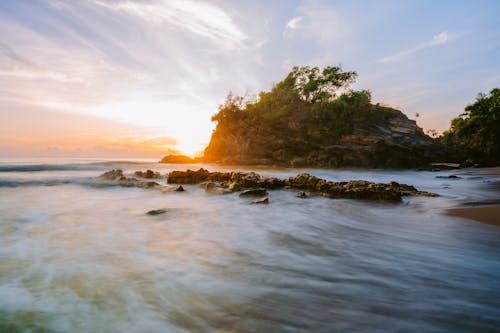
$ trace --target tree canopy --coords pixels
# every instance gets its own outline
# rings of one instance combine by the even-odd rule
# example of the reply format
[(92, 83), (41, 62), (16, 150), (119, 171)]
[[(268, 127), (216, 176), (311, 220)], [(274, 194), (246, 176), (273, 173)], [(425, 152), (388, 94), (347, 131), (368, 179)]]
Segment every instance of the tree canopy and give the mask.
[[(270, 91), (260, 92), (257, 98), (247, 98), (230, 93), (212, 118), (217, 124), (210, 143), (205, 151), (206, 161), (217, 160), (222, 157), (242, 160), (246, 157), (271, 160), (287, 164), (291, 159), (317, 154), (317, 160), (330, 158), (324, 151), (325, 147), (332, 147), (340, 142), (344, 136), (352, 134), (354, 129), (372, 129), (381, 124), (386, 124), (388, 120), (401, 115), (399, 111), (384, 106), (371, 104), (371, 94), (368, 90), (355, 91), (349, 88), (357, 76), (355, 71), (344, 71), (339, 67), (326, 67), (322, 69), (308, 66), (304, 67), (294, 67), (283, 80), (274, 85)], [(322, 161), (323, 164), (333, 163)]]
[(464, 150), (466, 154), (472, 162), (488, 165), (500, 165), (500, 88), (494, 88), (487, 94), (479, 94), (475, 102), (467, 106), (464, 112), (456, 118), (452, 120), (450, 130), (444, 133), (442, 138), (443, 142), (455, 146)]

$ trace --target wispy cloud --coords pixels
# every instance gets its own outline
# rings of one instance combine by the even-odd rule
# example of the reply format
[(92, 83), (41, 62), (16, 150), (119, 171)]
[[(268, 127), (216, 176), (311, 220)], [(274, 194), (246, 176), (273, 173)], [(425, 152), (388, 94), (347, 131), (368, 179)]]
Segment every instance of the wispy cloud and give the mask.
[(247, 37), (237, 26), (226, 12), (211, 4), (207, 3), (184, 0), (168, 0), (151, 3), (145, 3), (129, 1), (112, 2), (108, 2), (96, 0), (95, 3), (106, 8), (117, 11), (121, 11), (140, 18), (149, 22), (157, 24), (168, 23), (204, 37), (209, 38), (216, 42), (229, 48), (239, 48), (244, 47), (244, 42)]
[(343, 38), (346, 34), (347, 25), (343, 23), (341, 17), (335, 7), (329, 7), (321, 6), (317, 1), (305, 0), (297, 7), (296, 11), (298, 15), (289, 20), (286, 24), (283, 33), (286, 38), (291, 39), (306, 39), (324, 46), (329, 46)]
[(300, 27), (299, 24), (303, 19), (303, 17), (299, 16), (300, 17), (295, 17), (288, 21), (286, 25), (285, 30), (290, 29), (292, 30), (297, 29)]
[(449, 34), (446, 30), (434, 36), (430, 41), (428, 41), (420, 44), (414, 47), (397, 53), (392, 55), (381, 58), (376, 61), (379, 63), (387, 63), (396, 62), (401, 60), (419, 51), (436, 46), (442, 45), (447, 43), (453, 39), (457, 38), (458, 36), (453, 34)]

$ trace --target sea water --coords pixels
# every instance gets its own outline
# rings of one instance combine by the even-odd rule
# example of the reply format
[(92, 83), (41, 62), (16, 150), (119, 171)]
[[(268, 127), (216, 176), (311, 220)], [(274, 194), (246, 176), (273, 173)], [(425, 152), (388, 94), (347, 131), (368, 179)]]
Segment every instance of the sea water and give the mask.
[[(438, 198), (408, 197), (398, 204), (316, 197), (300, 199), (290, 190), (271, 190), (268, 205), (253, 205), (236, 194), (214, 195), (195, 185), (185, 185), (186, 192), (163, 193), (157, 190), (114, 186), (95, 178), (105, 171), (120, 167), (127, 175), (139, 170), (151, 169), (165, 174), (172, 170), (198, 169), (200, 165), (171, 165), (145, 161), (40, 160), (2, 160), (0, 164), (0, 332), (491, 332), (500, 330), (500, 227), (445, 215), (444, 209), (466, 203), (500, 202), (498, 169), (446, 171), (436, 172), (420, 171), (286, 169), (202, 166), (211, 171), (242, 170), (283, 178), (304, 172), (333, 181), (360, 179), (379, 182), (396, 181), (442, 195)], [(150, 216), (147, 211), (165, 208), (166, 214)], [(453, 174), (461, 178), (435, 178)]]

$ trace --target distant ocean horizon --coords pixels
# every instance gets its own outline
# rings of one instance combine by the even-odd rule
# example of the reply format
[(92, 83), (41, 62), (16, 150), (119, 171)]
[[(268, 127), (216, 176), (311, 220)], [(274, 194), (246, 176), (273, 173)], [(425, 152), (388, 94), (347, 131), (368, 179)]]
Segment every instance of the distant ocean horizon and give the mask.
[[(374, 332), (416, 331), (435, 332), (494, 332), (500, 327), (500, 227), (446, 214), (447, 209), (469, 205), (500, 203), (500, 168), (451, 170), (438, 172), (409, 170), (278, 168), (200, 164), (184, 165), (161, 164), (155, 159), (50, 158), (0, 158), (0, 332), (303, 332)], [(263, 175), (284, 178), (305, 172), (332, 181), (360, 179), (384, 183), (394, 181), (415, 186), (419, 190), (437, 193), (440, 197), (406, 197), (398, 204), (317, 197), (299, 199), (291, 189), (270, 191), (268, 205), (253, 205), (236, 194), (213, 195), (197, 185), (185, 185), (186, 192), (163, 193), (159, 190), (124, 187), (100, 180), (97, 176), (112, 169), (122, 169), (126, 175), (150, 169), (164, 175), (173, 170), (199, 169), (255, 171)], [(165, 212), (155, 216), (147, 215), (153, 210)], [(165, 186), (166, 178), (155, 180)]]

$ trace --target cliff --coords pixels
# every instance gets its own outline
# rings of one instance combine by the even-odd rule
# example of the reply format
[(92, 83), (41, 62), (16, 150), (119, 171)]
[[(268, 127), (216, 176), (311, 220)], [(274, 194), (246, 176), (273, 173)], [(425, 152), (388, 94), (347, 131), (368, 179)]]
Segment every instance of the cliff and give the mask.
[(205, 150), (204, 161), (225, 164), (278, 165), (288, 166), (329, 167), (351, 166), (395, 168), (420, 167), (444, 158), (448, 153), (444, 147), (428, 136), (416, 125), (415, 121), (409, 119), (401, 112), (392, 108), (371, 103), (369, 91), (348, 91), (341, 94), (329, 93), (323, 94), (323, 98), (308, 98), (304, 89), (300, 84), (300, 68), (294, 71), (270, 91), (261, 93), (258, 100), (246, 103), (243, 98), (230, 95), (213, 118), (217, 123), (209, 144)]

